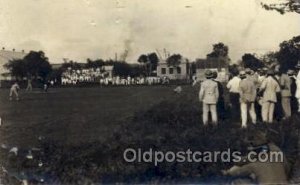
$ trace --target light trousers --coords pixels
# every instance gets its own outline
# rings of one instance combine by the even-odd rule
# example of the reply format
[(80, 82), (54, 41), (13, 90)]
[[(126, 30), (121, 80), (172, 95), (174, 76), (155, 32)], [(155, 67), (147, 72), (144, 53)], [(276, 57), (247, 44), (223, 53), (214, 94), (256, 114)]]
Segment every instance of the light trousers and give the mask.
[(209, 111), (211, 114), (213, 124), (217, 124), (218, 120), (217, 117), (217, 113), (216, 104), (209, 104), (203, 103), (203, 121), (204, 125), (207, 125), (208, 121)]
[(291, 117), (291, 102), (290, 97), (282, 97), (282, 103), (281, 101), (284, 114), (284, 117), (287, 118)]
[(275, 102), (265, 101), (267, 102), (263, 102), (262, 109), (262, 117), (263, 121), (267, 123), (271, 123), (273, 122), (274, 112), (275, 106)]
[(9, 93), (10, 99), (11, 101), (13, 98), (13, 96), (14, 94), (17, 100), (19, 99), (19, 95), (17, 91), (18, 90), (10, 90), (10, 95)]
[(28, 84), (26, 90), (27, 91), (32, 91), (32, 85), (30, 84)]
[(256, 124), (257, 118), (257, 116), (255, 110), (255, 106), (254, 102), (248, 103), (241, 102), (240, 104), (241, 112), (242, 123), (242, 127), (245, 128), (247, 127), (248, 116), (248, 112), (249, 112), (252, 122), (252, 123)]

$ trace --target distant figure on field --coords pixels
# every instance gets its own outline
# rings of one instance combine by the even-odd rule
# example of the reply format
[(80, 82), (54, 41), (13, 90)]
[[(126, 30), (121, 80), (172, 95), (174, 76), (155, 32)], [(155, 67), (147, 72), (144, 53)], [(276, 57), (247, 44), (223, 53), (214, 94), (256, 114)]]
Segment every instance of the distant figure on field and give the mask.
[(33, 87), (32, 89), (32, 81), (33, 80), (29, 79), (28, 78), (27, 83), (26, 91), (32, 91)]
[(196, 85), (198, 81), (197, 82), (197, 77), (198, 76), (194, 75), (193, 74), (192, 79), (193, 83), (192, 81), (192, 86), (195, 86)]
[(209, 112), (211, 113), (212, 121), (214, 125), (217, 125), (218, 120), (217, 115), (217, 111), (216, 106), (219, 96), (218, 85), (215, 81), (211, 80), (213, 79), (213, 73), (211, 70), (207, 70), (205, 73), (206, 79), (201, 84), (199, 95), (199, 99), (203, 104), (203, 121), (204, 125), (207, 125)]
[(9, 93), (10, 99), (11, 100), (13, 100), (13, 97), (14, 95), (17, 101), (19, 100), (19, 96), (18, 92), (20, 88), (17, 82), (16, 82), (11, 86), (10, 91), (10, 95)]
[(49, 87), (49, 83), (47, 82), (45, 82), (43, 86), (43, 91), (46, 92), (47, 92)]
[(182, 91), (182, 87), (181, 86), (177, 86), (174, 90), (175, 93), (180, 94)]

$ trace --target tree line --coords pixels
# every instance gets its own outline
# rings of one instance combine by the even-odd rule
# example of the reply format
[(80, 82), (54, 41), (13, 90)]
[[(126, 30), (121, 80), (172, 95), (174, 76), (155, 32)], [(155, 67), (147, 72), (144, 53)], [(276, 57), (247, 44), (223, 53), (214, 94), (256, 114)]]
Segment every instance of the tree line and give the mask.
[[(124, 61), (107, 60), (99, 59), (93, 60), (88, 58), (84, 64), (74, 61), (66, 61), (57, 69), (53, 69), (48, 59), (43, 51), (31, 51), (22, 59), (13, 59), (3, 66), (10, 71), (11, 75), (17, 79), (32, 79), (34, 80), (39, 79), (44, 81), (50, 79), (57, 79), (59, 80), (63, 72), (70, 68), (77, 70), (77, 69), (90, 68), (100, 68), (103, 66), (113, 66), (113, 74), (120, 76), (130, 76), (134, 77), (141, 76), (147, 76), (154, 75), (157, 66), (161, 60), (155, 52), (140, 55), (137, 60), (137, 64), (129, 64)], [(289, 40), (283, 42), (279, 44), (279, 50), (275, 52), (269, 52), (261, 56), (251, 53), (245, 53), (238, 62), (230, 65), (228, 69), (232, 72), (239, 67), (249, 68), (253, 70), (256, 70), (263, 67), (272, 67), (276, 65), (281, 65), (281, 70), (285, 71), (289, 69), (294, 69), (300, 59), (300, 36), (296, 36)], [(229, 53), (229, 47), (221, 42), (212, 46), (212, 51), (205, 57), (208, 59), (214, 58), (223, 59), (230, 62)], [(163, 62), (166, 62), (168, 66), (173, 66), (175, 67), (180, 65), (184, 58), (181, 54), (172, 54), (166, 58)], [(196, 63), (192, 61), (191, 64)]]

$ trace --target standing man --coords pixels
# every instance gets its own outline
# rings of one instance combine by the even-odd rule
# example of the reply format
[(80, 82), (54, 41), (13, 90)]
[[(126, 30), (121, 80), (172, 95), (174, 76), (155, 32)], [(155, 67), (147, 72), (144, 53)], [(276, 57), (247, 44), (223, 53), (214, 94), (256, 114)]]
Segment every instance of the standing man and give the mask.
[(295, 96), (297, 88), (295, 76), (295, 71), (291, 70), (288, 70), (287, 75), (289, 76), (291, 83), (291, 101), (290, 99), (291, 103), (291, 108), (292, 114), (296, 113), (298, 110), (298, 105), (297, 98)]
[(26, 91), (32, 91), (32, 81), (33, 80), (29, 79), (27, 81), (27, 86)]
[(241, 80), (239, 88), (240, 98), (241, 115), (242, 121), (242, 128), (246, 128), (247, 126), (247, 122), (248, 110), (253, 124), (256, 124), (257, 118), (255, 110), (256, 91), (257, 91), (256, 87), (254, 82), (249, 75), (247, 76), (245, 72), (246, 71), (242, 71), (241, 70), (240, 75)]
[(199, 95), (199, 99), (203, 104), (203, 124), (206, 125), (207, 125), (208, 121), (208, 115), (210, 111), (212, 119), (212, 124), (217, 125), (218, 120), (217, 118), (217, 114), (216, 105), (219, 97), (218, 84), (212, 80), (213, 76), (213, 72), (210, 70), (208, 70), (205, 72), (206, 80), (203, 81), (201, 85)]
[(217, 103), (217, 111), (218, 115), (221, 120), (224, 120), (226, 116), (225, 108), (224, 91), (222, 83), (217, 80), (218, 75), (217, 71), (213, 71), (213, 81), (217, 83), (218, 87), (219, 97)]
[(238, 71), (237, 73), (233, 73), (233, 78), (228, 82), (226, 87), (228, 88), (229, 92), (230, 102), (231, 109), (234, 117), (240, 115), (240, 106), (239, 101), (240, 97), (239, 92), (239, 85), (241, 80), (239, 76), (238, 78)]
[(274, 75), (275, 75), (274, 71), (270, 69), (267, 73), (267, 77), (263, 82), (259, 90), (263, 95), (262, 100), (263, 100), (262, 107), (262, 114), (263, 122), (270, 123), (274, 122), (273, 121), (274, 114), (275, 104), (277, 101), (277, 97), (276, 93), (278, 93), (280, 92), (280, 88), (279, 84), (275, 79)]
[[(282, 105), (281, 101), (282, 103), (282, 98), (281, 91), (275, 95), (277, 95), (277, 102), (275, 104), (274, 114), (274, 118), (278, 121), (280, 121), (284, 116), (284, 114)], [(274, 75), (275, 73), (274, 77), (275, 77), (274, 79), (276, 80), (280, 87), (281, 87), (280, 80), (282, 73), (280, 70), (280, 66), (275, 66)]]
[(13, 99), (13, 95), (15, 95), (17, 102), (19, 100), (19, 96), (18, 92), (20, 88), (17, 82), (17, 80), (11, 87), (10, 92), (10, 96), (9, 94), (11, 102)]
[(283, 73), (282, 73), (280, 77), (281, 95), (281, 102), (284, 115), (283, 119), (286, 119), (291, 117), (291, 82), (290, 78), (287, 74)]
[(262, 68), (259, 72), (258, 80), (259, 86), (260, 87), (262, 83), (266, 78), (266, 73), (268, 69), (266, 68)]
[[(299, 70), (297, 75), (295, 79), (296, 79), (296, 83), (297, 89), (296, 87), (295, 97), (297, 98), (298, 104), (298, 113), (300, 113), (300, 70)], [(299, 69), (300, 67), (300, 65), (295, 66)]]

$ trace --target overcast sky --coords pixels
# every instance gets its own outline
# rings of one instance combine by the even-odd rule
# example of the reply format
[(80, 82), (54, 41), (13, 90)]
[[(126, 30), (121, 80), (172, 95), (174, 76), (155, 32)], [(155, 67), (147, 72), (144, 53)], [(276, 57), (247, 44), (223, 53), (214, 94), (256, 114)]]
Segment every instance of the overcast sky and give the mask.
[(233, 61), (239, 60), (244, 53), (256, 53), (260, 54), (270, 51), (277, 50), (280, 42), (287, 40), (300, 33), (300, 15), (295, 13), (280, 15), (279, 13), (262, 9), (259, 0), (129, 0), (0, 0), (0, 47), (19, 50), (43, 50), (53, 63), (62, 62), (62, 57), (84, 62), (88, 58), (94, 59), (99, 58), (107, 59), (114, 58), (116, 52), (120, 56), (125, 49), (129, 50), (128, 62), (135, 62), (140, 54), (147, 53), (165, 48), (171, 53), (179, 53), (192, 60), (196, 58), (203, 58), (211, 51), (213, 43), (223, 42), (229, 46), (229, 55)]

